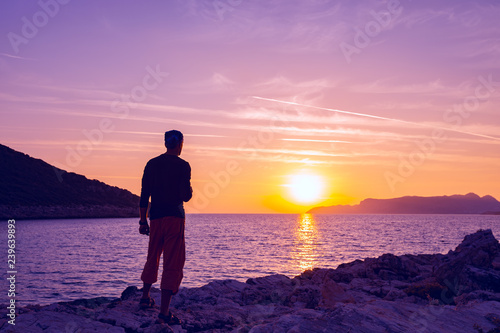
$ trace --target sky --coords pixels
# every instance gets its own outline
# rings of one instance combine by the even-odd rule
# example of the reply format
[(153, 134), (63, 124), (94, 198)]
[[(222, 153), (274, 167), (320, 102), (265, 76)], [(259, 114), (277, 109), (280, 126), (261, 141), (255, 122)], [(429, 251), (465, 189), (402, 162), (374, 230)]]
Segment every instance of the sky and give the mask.
[(355, 204), (366, 198), (389, 198), (410, 195), (429, 196), (473, 193), (500, 198), (500, 7), (499, 1), (415, 1), (245, 0), (97, 1), (55, 0), (25, 1), (5, 0), (0, 5), (0, 143), (66, 170), (138, 193), (145, 162), (164, 152), (163, 132), (177, 128), (186, 135), (181, 157), (191, 164), (194, 198), (186, 206), (187, 213), (299, 213), (318, 205)]

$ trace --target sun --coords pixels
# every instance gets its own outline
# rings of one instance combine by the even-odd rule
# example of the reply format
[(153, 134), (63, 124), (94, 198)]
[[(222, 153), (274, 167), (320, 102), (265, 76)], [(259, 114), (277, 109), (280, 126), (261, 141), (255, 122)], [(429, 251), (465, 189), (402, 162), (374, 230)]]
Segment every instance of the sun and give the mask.
[(289, 188), (289, 193), (295, 202), (302, 204), (311, 204), (316, 203), (321, 200), (323, 194), (324, 186), (324, 181), (321, 176), (313, 174), (301, 173), (302, 174), (289, 175), (289, 183), (285, 185)]

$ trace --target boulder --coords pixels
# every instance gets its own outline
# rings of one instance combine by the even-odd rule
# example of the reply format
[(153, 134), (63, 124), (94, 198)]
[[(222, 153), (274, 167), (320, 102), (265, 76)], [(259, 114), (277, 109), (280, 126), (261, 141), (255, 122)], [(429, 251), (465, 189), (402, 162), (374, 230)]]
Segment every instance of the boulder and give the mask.
[(496, 258), (500, 253), (500, 245), (493, 235), (492, 230), (480, 230), (473, 234), (465, 236), (463, 241), (454, 251), (450, 251), (434, 268), (434, 275), (439, 283), (449, 287), (451, 291), (457, 294), (468, 292), (478, 289), (492, 288), (495, 290), (500, 290), (499, 279), (499, 275), (493, 271), (496, 264)]

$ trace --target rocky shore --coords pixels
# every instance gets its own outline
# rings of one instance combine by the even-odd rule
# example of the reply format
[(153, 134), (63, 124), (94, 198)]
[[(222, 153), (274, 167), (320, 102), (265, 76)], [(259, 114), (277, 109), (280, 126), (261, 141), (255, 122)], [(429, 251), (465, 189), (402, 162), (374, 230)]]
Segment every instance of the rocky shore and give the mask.
[(134, 217), (139, 218), (138, 208), (135, 206), (126, 206), (128, 207), (109, 205), (91, 205), (71, 204), (69, 205), (54, 205), (46, 206), (42, 205), (36, 206), (26, 206), (20, 205), (16, 206), (0, 205), (0, 219), (5, 220), (11, 219), (20, 220), (64, 219), (84, 219), (107, 218), (129, 218)]
[[(256, 333), (265, 332), (500, 332), (500, 245), (490, 230), (481, 230), (465, 237), (459, 246), (448, 254), (408, 255), (397, 256), (390, 254), (340, 265), (337, 269), (316, 269), (307, 271), (292, 279), (282, 275), (274, 275), (248, 280), (244, 283), (233, 280), (216, 281), (199, 288), (184, 288), (173, 298), (172, 309), (183, 321), (183, 325), (170, 327), (155, 323), (159, 309), (138, 310), (138, 304), (141, 294), (137, 287), (127, 287), (119, 298), (97, 298), (58, 303), (46, 306), (29, 306), (19, 309), (14, 326), (7, 322), (6, 306), (2, 305), (0, 327), (0, 332), (248, 332)], [(153, 289), (152, 295), (159, 305), (160, 299), (159, 290)]]

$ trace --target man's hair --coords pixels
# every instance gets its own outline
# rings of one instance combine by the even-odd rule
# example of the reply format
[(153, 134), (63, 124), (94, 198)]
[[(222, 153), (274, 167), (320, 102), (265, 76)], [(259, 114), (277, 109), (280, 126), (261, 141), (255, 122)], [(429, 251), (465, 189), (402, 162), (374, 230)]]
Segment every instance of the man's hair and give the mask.
[(183, 141), (183, 135), (180, 131), (176, 130), (172, 130), (165, 132), (165, 136), (164, 136), (166, 148), (171, 149), (175, 148), (178, 145)]

